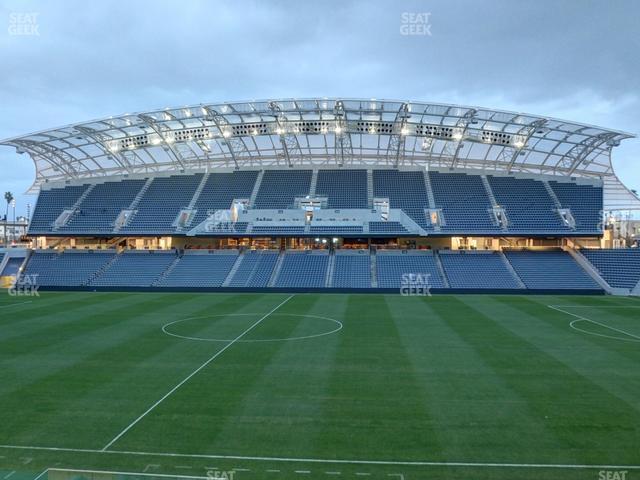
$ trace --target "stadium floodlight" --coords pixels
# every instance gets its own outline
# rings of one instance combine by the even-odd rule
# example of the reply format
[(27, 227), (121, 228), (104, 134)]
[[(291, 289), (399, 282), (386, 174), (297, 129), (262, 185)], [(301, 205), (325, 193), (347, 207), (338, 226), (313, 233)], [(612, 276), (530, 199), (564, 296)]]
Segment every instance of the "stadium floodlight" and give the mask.
[(401, 135), (405, 136), (409, 134), (409, 131), (407, 127), (403, 127), (401, 130)]
[(222, 133), (224, 138), (229, 138), (231, 135), (232, 134), (230, 130), (223, 130), (223, 132)]
[(342, 129), (339, 125), (335, 127), (335, 133), (339, 135), (342, 133)]

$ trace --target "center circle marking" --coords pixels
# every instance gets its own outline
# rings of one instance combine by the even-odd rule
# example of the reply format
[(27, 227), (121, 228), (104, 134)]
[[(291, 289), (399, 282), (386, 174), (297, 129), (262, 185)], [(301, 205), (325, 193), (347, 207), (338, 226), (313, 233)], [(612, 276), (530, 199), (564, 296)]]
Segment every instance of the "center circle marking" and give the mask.
[[(270, 342), (281, 341), (302, 340), (320, 337), (336, 333), (343, 328), (343, 323), (332, 318), (314, 315), (302, 314), (289, 314), (279, 313), (272, 316), (282, 316), (306, 318), (325, 320), (334, 324), (334, 328), (325, 332), (311, 335), (281, 338), (255, 339), (247, 340), (241, 339), (236, 341), (236, 343), (247, 343)], [(265, 315), (261, 313), (234, 313), (232, 314), (223, 314), (207, 315), (176, 320), (163, 325), (162, 330), (167, 335), (178, 338), (197, 341), (218, 342), (230, 342), (234, 339), (209, 338), (204, 337), (181, 335), (170, 331), (170, 326), (193, 320), (209, 318), (239, 316), (249, 316), (260, 317)]]

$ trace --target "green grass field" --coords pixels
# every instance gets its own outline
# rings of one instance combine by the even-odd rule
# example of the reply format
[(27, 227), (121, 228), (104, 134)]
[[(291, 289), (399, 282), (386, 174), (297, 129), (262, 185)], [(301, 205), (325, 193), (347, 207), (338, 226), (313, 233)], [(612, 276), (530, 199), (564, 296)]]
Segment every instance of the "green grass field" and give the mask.
[(416, 297), (372, 295), (44, 293), (38, 298), (1, 298), (0, 308), (0, 479), (32, 479), (49, 467), (204, 476), (210, 471), (234, 471), (234, 480), (364, 478), (379, 479), (598, 479), (599, 470), (631, 470), (626, 479), (640, 478), (640, 334), (640, 300), (613, 297), (509, 296), (487, 295)]

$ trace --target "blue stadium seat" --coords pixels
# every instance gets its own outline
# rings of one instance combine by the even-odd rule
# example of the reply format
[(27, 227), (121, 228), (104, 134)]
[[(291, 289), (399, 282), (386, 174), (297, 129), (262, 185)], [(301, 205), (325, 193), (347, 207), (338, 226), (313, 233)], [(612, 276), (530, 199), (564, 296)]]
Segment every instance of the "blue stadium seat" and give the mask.
[(111, 232), (114, 228), (114, 224), (121, 211), (131, 204), (145, 183), (145, 179), (138, 180), (123, 180), (115, 182), (108, 182), (97, 184), (88, 194), (79, 205), (77, 210), (65, 225), (59, 229), (61, 232), (98, 233)]
[(214, 254), (197, 252), (198, 253), (187, 253), (182, 256), (171, 270), (160, 278), (156, 283), (157, 286), (164, 287), (221, 287), (234, 264), (238, 256), (238, 252), (234, 250), (228, 251), (221, 251)]
[(430, 180), (436, 207), (442, 209), (445, 224), (440, 228), (444, 232), (470, 232), (479, 233), (483, 232), (494, 233), (498, 232), (502, 229), (495, 224), (491, 213), (492, 205), (480, 176), (460, 173), (449, 173), (429, 172)]
[(490, 289), (514, 289), (521, 288), (517, 280), (511, 272), (506, 263), (506, 259), (498, 252), (451, 251), (438, 253), (451, 288)]
[[(0, 274), (0, 277), (9, 276), (17, 276), (19, 272), (20, 267), (26, 258), (23, 257), (10, 257), (7, 261), (3, 270)], [(0, 255), (0, 263), (2, 263), (2, 255)]]
[(275, 250), (265, 250), (261, 251), (248, 251), (242, 256), (242, 260), (229, 285), (231, 287), (267, 287), (278, 259), (279, 252)]
[(54, 188), (47, 190), (42, 190), (39, 194), (35, 209), (28, 230), (30, 234), (45, 233), (51, 232), (55, 221), (64, 210), (72, 208), (88, 187), (88, 184), (76, 186), (69, 186), (58, 188)]
[(379, 222), (369, 222), (369, 232), (372, 234), (405, 234), (409, 233), (401, 223), (397, 222), (385, 222), (381, 221)]
[(254, 208), (269, 209), (280, 209), (293, 208), (295, 197), (308, 197), (310, 189), (312, 174), (312, 170), (265, 170), (260, 187), (255, 200)]
[(46, 286), (79, 286), (86, 285), (93, 275), (101, 269), (115, 257), (115, 250), (96, 251), (92, 252), (68, 250), (61, 253), (46, 251), (35, 251), (31, 256), (23, 273), (31, 277), (35, 275), (37, 285)]
[(336, 288), (371, 288), (371, 267), (369, 251), (363, 250), (353, 252), (349, 251), (336, 253), (333, 276), (333, 282), (332, 286)]
[(121, 233), (141, 233), (169, 234), (176, 232), (173, 224), (181, 210), (187, 207), (202, 179), (203, 173), (192, 175), (176, 175), (168, 177), (159, 177), (154, 179), (137, 206), (137, 211), (128, 225), (121, 229)]
[(618, 288), (633, 289), (640, 281), (640, 249), (636, 248), (627, 248), (625, 249), (583, 249), (580, 251), (598, 271), (603, 278), (611, 287)]
[(208, 215), (215, 213), (216, 210), (223, 210), (230, 209), (233, 199), (250, 199), (258, 173), (257, 171), (235, 171), (231, 173), (211, 173), (207, 179), (194, 207), (198, 211), (190, 225), (195, 226), (205, 220)]
[(587, 290), (601, 290), (599, 286), (576, 262), (569, 253), (562, 251), (506, 251), (505, 255), (522, 281), (528, 289), (562, 290), (566, 289)]
[(328, 252), (304, 251), (292, 251), (285, 254), (284, 260), (276, 282), (276, 287), (316, 288), (321, 288), (325, 287), (326, 276), (329, 257)]
[(404, 276), (413, 274), (428, 277), (428, 286), (434, 288), (445, 288), (444, 283), (440, 275), (438, 267), (433, 253), (429, 251), (421, 252), (401, 251), (393, 252), (379, 251), (376, 257), (376, 271), (378, 286), (380, 288), (395, 288), (400, 289), (403, 284)]
[(556, 210), (556, 206), (542, 182), (538, 180), (496, 176), (488, 175), (488, 179), (495, 198), (498, 204), (505, 209), (508, 220), (508, 230), (513, 233), (527, 232), (544, 234), (548, 233), (557, 234), (567, 233), (571, 231), (563, 222)]
[(576, 223), (576, 232), (581, 233), (590, 233), (601, 234), (603, 229), (603, 192), (602, 188), (588, 185), (581, 185), (573, 183), (550, 181), (550, 185), (563, 208), (569, 208)]
[(323, 235), (333, 236), (338, 235), (344, 235), (361, 234), (363, 231), (363, 227), (357, 226), (318, 226), (310, 225), (310, 233), (315, 233)]
[(99, 275), (89, 283), (93, 286), (116, 286), (147, 287), (151, 286), (170, 265), (176, 258), (176, 253), (172, 251), (126, 251), (121, 254)]
[(338, 209), (343, 208), (368, 208), (367, 187), (367, 174), (366, 170), (354, 170), (350, 169), (342, 170), (327, 170), (319, 169), (316, 190), (316, 196), (321, 197), (328, 197), (328, 208), (334, 208)]
[(429, 210), (429, 204), (424, 175), (422, 171), (375, 170), (373, 172), (373, 179), (374, 197), (379, 198), (388, 198), (390, 203), (390, 208), (400, 208), (420, 226), (424, 229), (432, 231), (433, 227), (425, 213), (425, 209)]
[(252, 227), (252, 233), (256, 234), (275, 235), (295, 235), (304, 234), (305, 228), (304, 226), (290, 226), (268, 225), (261, 225)]

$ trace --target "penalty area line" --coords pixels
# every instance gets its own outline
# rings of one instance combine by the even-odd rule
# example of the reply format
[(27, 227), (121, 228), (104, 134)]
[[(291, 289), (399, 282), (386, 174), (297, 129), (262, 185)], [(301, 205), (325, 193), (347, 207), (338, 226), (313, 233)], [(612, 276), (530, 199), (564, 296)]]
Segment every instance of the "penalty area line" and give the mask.
[(555, 310), (572, 316), (580, 320), (586, 321), (617, 332), (626, 335), (640, 341), (640, 336), (638, 336), (620, 329), (599, 322), (585, 317), (580, 315), (569, 312), (561, 308), (554, 305), (548, 305), (548, 307)]
[(86, 449), (59, 447), (0, 445), (0, 449), (7, 449), (41, 451), (117, 455), (204, 459), (213, 459), (297, 463), (333, 464), (405, 466), (411, 467), (430, 466), (436, 467), (503, 468), (559, 469), (583, 469), (640, 470), (640, 465), (576, 464), (511, 463), (501, 463), (428, 461), (365, 460), (353, 459), (336, 459), (302, 458), (258, 456), (225, 455), (205, 454), (192, 454), (134, 451)]
[(105, 451), (109, 448), (116, 442), (141, 420), (194, 376), (211, 363), (230, 347), (240, 340), (264, 320), (295, 296), (295, 294), (288, 297), (278, 305), (267, 313), (236, 337), (228, 343), (221, 349), (176, 385), (168, 392), (126, 427), (108, 443), (103, 447), (102, 451)]

